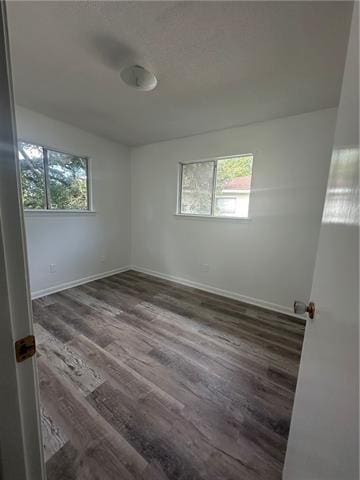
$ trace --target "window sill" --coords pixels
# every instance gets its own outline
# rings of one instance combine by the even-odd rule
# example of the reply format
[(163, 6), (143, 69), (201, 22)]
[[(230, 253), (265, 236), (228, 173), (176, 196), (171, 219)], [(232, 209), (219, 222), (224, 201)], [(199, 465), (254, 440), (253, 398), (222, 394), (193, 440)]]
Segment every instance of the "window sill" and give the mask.
[(96, 215), (97, 212), (93, 210), (63, 210), (35, 209), (24, 209), (24, 215), (27, 216), (41, 216), (39, 217), (46, 216), (89, 216)]
[(182, 217), (192, 219), (198, 219), (202, 220), (204, 219), (211, 220), (230, 221), (234, 221), (238, 222), (243, 223), (251, 222), (252, 219), (249, 217), (241, 217), (227, 216), (219, 217), (221, 216), (200, 215), (185, 214), (175, 213), (174, 216), (177, 217)]

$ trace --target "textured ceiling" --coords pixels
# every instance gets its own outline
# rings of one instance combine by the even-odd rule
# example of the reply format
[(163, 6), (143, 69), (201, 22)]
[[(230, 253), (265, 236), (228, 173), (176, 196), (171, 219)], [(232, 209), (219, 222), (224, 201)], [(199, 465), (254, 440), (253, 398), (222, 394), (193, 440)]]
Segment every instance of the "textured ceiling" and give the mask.
[[(15, 96), (17, 103), (100, 135), (131, 145), (143, 144), (335, 106), (338, 102), (344, 63), (352, 4), (344, 1), (298, 2), (98, 2), (92, 1), (10, 2), (8, 8), (10, 39)], [(122, 83), (119, 73), (122, 67), (130, 63), (139, 63), (154, 71), (158, 78), (158, 87), (152, 92), (135, 91)]]

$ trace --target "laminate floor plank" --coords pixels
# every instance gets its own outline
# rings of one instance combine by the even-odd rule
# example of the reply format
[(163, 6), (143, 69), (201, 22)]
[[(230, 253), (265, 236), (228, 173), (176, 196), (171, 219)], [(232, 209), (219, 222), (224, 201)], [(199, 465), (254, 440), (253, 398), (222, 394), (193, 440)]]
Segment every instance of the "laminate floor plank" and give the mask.
[(255, 388), (259, 387), (270, 390), (275, 389), (276, 397), (284, 396), (288, 399), (293, 397), (293, 382), (289, 382), (289, 376), (277, 370), (273, 366), (269, 374), (269, 365), (260, 364), (254, 361), (251, 357), (243, 355), (240, 362), (238, 357), (232, 361), (226, 358), (222, 351), (218, 349), (216, 344), (204, 345), (200, 343), (198, 338), (191, 337), (191, 341), (184, 340), (184, 336), (175, 335), (171, 332), (167, 334), (158, 335), (152, 323), (148, 335), (132, 326), (127, 325), (126, 320), (120, 324), (122, 342), (117, 344), (127, 355), (132, 356), (142, 353), (147, 353), (151, 350), (158, 351), (170, 350), (170, 355), (176, 354), (181, 356), (180, 360), (187, 359), (192, 363), (199, 364), (204, 368), (225, 379), (235, 380), (238, 384), (241, 376), (246, 384), (252, 384)]
[(47, 478), (54, 480), (85, 480), (85, 475), (90, 472), (81, 472), (80, 461), (78, 451), (72, 446), (71, 442), (67, 442), (57, 453), (53, 455), (51, 459), (47, 461), (46, 468)]
[[(259, 335), (254, 334), (249, 336), (248, 332), (241, 331), (241, 346), (248, 342), (253, 349), (256, 343), (270, 351), (268, 355), (280, 353), (281, 360), (283, 360), (284, 353), (281, 349), (286, 349), (285, 354), (291, 359), (295, 359), (297, 365), (300, 353), (300, 343), (296, 343), (296, 349), (284, 342), (272, 341)], [(107, 286), (102, 290), (98, 288), (96, 292), (94, 287), (87, 287), (94, 290), (93, 294), (99, 299), (104, 299), (112, 302), (120, 308), (124, 309), (126, 313), (133, 313), (136, 309), (136, 313), (139, 317), (139, 309), (143, 306), (145, 302), (139, 303), (138, 299), (128, 292), (126, 293), (127, 301), (124, 302), (122, 298), (117, 295), (118, 286), (116, 282), (112, 281), (112, 286), (108, 287), (110, 280), (106, 279), (102, 282)], [(220, 334), (221, 340), (226, 339), (229, 343), (233, 342), (238, 349), (239, 346), (239, 332), (241, 328), (239, 324), (235, 336), (228, 333), (232, 326), (224, 324), (227, 331), (221, 330), (219, 321), (214, 320), (214, 328), (202, 318), (202, 321), (198, 321), (192, 320), (192, 324), (196, 326), (206, 336), (212, 335), (216, 338)], [(162, 301), (157, 298), (152, 298), (151, 303), (149, 303), (150, 297), (146, 296), (147, 303), (151, 305), (156, 316), (164, 312), (164, 317), (171, 315), (177, 315), (182, 317), (182, 325), (189, 323), (194, 316), (188, 310), (180, 309), (173, 305)], [(142, 311), (142, 318), (145, 316)]]
[[(151, 328), (163, 334), (170, 334), (176, 332), (178, 336), (182, 339), (192, 340), (197, 339), (204, 343), (216, 344), (224, 350), (231, 351), (236, 354), (243, 353), (254, 360), (268, 364), (271, 362), (279, 368), (283, 368), (287, 370), (293, 370), (297, 373), (298, 365), (297, 354), (295, 359), (286, 354), (282, 354), (273, 350), (269, 351), (267, 347), (260, 343), (259, 345), (247, 339), (239, 332), (233, 342), (223, 334), (221, 329), (211, 331), (203, 329), (203, 325), (182, 316), (165, 310), (147, 302), (135, 306), (135, 311), (138, 317), (136, 322), (132, 322), (132, 325), (141, 328), (141, 320), (144, 316), (144, 312), (147, 311), (149, 316), (153, 321)], [(124, 314), (119, 314), (118, 317), (121, 320)], [(144, 325), (145, 329), (150, 327), (148, 325)], [(161, 331), (157, 328), (158, 325)]]
[(110, 480), (121, 478), (125, 480), (130, 480), (142, 478), (142, 473), (148, 464), (135, 449), (124, 440), (102, 416), (98, 414), (85, 399), (81, 397), (71, 384), (59, 377), (47, 364), (41, 357), (38, 361), (39, 365), (39, 372), (41, 397), (47, 409), (61, 427), (79, 453), (80, 458), (79, 465), (84, 467), (87, 471), (91, 471), (95, 478)]
[[(259, 315), (254, 318), (243, 312), (237, 312), (233, 309), (208, 307), (201, 303), (201, 305), (193, 308), (202, 315), (208, 314), (212, 320), (209, 323), (210, 326), (212, 321), (215, 325), (222, 321), (226, 327), (233, 327), (237, 331), (240, 329), (253, 334), (261, 333), (265, 336), (263, 337), (276, 342), (283, 340), (285, 340), (296, 349), (301, 348), (303, 337), (303, 335), (298, 328), (286, 328), (278, 321), (271, 323), (263, 320)], [(163, 295), (158, 297), (166, 299), (167, 297)], [(172, 301), (171, 296), (169, 296), (169, 300)]]
[(73, 301), (71, 305), (65, 300), (63, 295), (57, 293), (53, 295), (57, 299), (56, 303), (45, 307), (48, 311), (61, 320), (68, 326), (98, 343), (103, 346), (111, 342), (112, 337), (103, 332), (102, 325), (95, 322), (91, 323), (84, 315), (82, 306)]
[(45, 406), (42, 404), (40, 408), (41, 412), (41, 423), (44, 454), (45, 462), (49, 459), (55, 454), (67, 443), (67, 439), (65, 434), (62, 430), (54, 421), (50, 414), (46, 410)]
[[(205, 293), (188, 295), (189, 294), (179, 294), (177, 290), (163, 288), (160, 290), (147, 282), (151, 285), (152, 293), (160, 299), (169, 300), (175, 303), (180, 303), (184, 306), (195, 307), (197, 312), (201, 311), (207, 312), (213, 316), (217, 312), (224, 315), (232, 316), (236, 318), (236, 324), (240, 320), (247, 323), (249, 328), (262, 329), (272, 334), (276, 333), (296, 339), (301, 344), (303, 336), (303, 328), (298, 326), (294, 321), (293, 325), (286, 320), (282, 322), (278, 317), (276, 324), (272, 317), (269, 321), (266, 317), (266, 312), (255, 312), (256, 318), (256, 322), (254, 322), (254, 310), (246, 307), (241, 308), (238, 304), (234, 306), (226, 304), (222, 301), (210, 299), (206, 301), (202, 296)], [(144, 291), (144, 287), (138, 287), (139, 294)], [(139, 283), (138, 278), (133, 285), (134, 289)], [(229, 317), (225, 320), (229, 323)], [(116, 282), (119, 283), (119, 278)]]
[(37, 343), (43, 437), (48, 480), (281, 480), (304, 331), (304, 321), (278, 313), (134, 271), (128, 271), (35, 300), (33, 306)]
[[(272, 384), (286, 387), (285, 382), (291, 389), (296, 379), (298, 364), (289, 361), (285, 362), (282, 358), (274, 354), (264, 357), (263, 352), (258, 348), (252, 348), (241, 343), (240, 347), (231, 347), (230, 353), (228, 350), (229, 346), (225, 341), (226, 348), (224, 348), (224, 342), (214, 340), (200, 334), (195, 330), (188, 331), (174, 323), (181, 320), (173, 318), (173, 322), (164, 322), (164, 318), (151, 318), (147, 321), (137, 316), (126, 314), (118, 315), (119, 324), (123, 330), (128, 329), (137, 330), (137, 335), (141, 335), (154, 338), (163, 345), (173, 348), (179, 351), (184, 355), (199, 359), (203, 362), (214, 361), (218, 364), (218, 368), (222, 365), (227, 375), (230, 371), (236, 369), (249, 370), (252, 376), (267, 377), (271, 375), (275, 377)], [(290, 371), (290, 365), (292, 365), (292, 375)], [(156, 341), (152, 344), (156, 347)], [(269, 375), (270, 368), (273, 369)]]
[(115, 358), (111, 354), (95, 344), (89, 341), (84, 337), (79, 337), (70, 343), (87, 358), (89, 364), (101, 370), (103, 376), (107, 377), (111, 381), (117, 385), (129, 399), (135, 402), (139, 399), (144, 399), (151, 392), (156, 396), (158, 403), (172, 411), (180, 412), (184, 406), (176, 398), (171, 396), (131, 368), (123, 362), (120, 362)]
[[(285, 330), (296, 332), (301, 336), (305, 325), (305, 320), (298, 318), (292, 318), (291, 323), (287, 315), (278, 312), (270, 311), (261, 307), (251, 305), (215, 294), (203, 291), (187, 286), (163, 280), (133, 271), (127, 271), (122, 274), (120, 278), (129, 277), (137, 283), (141, 280), (142, 284), (148, 284), (154, 291), (157, 296), (163, 293), (183, 302), (203, 307), (208, 309), (213, 312), (221, 311), (225, 314), (224, 310), (228, 309), (230, 314), (240, 315), (244, 315), (251, 320), (254, 318), (263, 322), (269, 323), (275, 328), (281, 327)], [(119, 282), (119, 277), (111, 277), (115, 281)]]
[(303, 337), (296, 332), (289, 332), (285, 330), (280, 326), (274, 325), (272, 329), (268, 324), (260, 323), (262, 322), (247, 317), (240, 313), (237, 316), (222, 312), (214, 312), (201, 306), (196, 306), (189, 304), (186, 306), (181, 306), (182, 301), (172, 299), (171, 296), (160, 294), (152, 300), (152, 304), (155, 304), (167, 311), (171, 311), (186, 318), (191, 322), (209, 330), (214, 329), (218, 332), (220, 330), (236, 336), (240, 333), (250, 335), (252, 343), (259, 341), (264, 343), (266, 342), (291, 349), (291, 351), (299, 352), (301, 349)]
[[(292, 345), (293, 340), (289, 338), (289, 342), (277, 337), (275, 339), (272, 334), (270, 339), (264, 332), (261, 333), (257, 332), (249, 333), (247, 326), (244, 330), (240, 322), (234, 331), (230, 322), (224, 322), (215, 318), (212, 323), (198, 312), (186, 306), (181, 306), (169, 300), (163, 300), (156, 295), (141, 294), (141, 298), (154, 307), (170, 313), (176, 314), (182, 317), (186, 321), (190, 321), (197, 322), (199, 330), (206, 335), (212, 335), (219, 336), (229, 342), (233, 342), (236, 346), (240, 345), (238, 339), (241, 332), (241, 342), (247, 341), (252, 345), (258, 345), (272, 353), (278, 353), (282, 356), (285, 356), (298, 362), (301, 351), (302, 341), (297, 341)], [(120, 285), (122, 293), (124, 290), (128, 301), (125, 304), (122, 299), (117, 295), (119, 288), (119, 283), (114, 280), (105, 279), (101, 281), (105, 289), (92, 293), (98, 298), (103, 298), (126, 310), (128, 313), (132, 313), (134, 308), (138, 308), (139, 304), (138, 298), (140, 294), (136, 294), (136, 290), (127, 288)], [(276, 328), (277, 321), (274, 322)], [(95, 289), (96, 287), (88, 287)]]
[(37, 342), (37, 350), (42, 356), (60, 376), (67, 378), (75, 385), (86, 395), (91, 392), (104, 382), (105, 379), (96, 368), (92, 368), (71, 346), (69, 343), (64, 344), (59, 341), (48, 332), (40, 325), (35, 325), (35, 331)]
[[(132, 369), (172, 397), (176, 396), (178, 400), (188, 407), (187, 412), (206, 422), (216, 415), (218, 419), (223, 417), (223, 412), (229, 412), (229, 416), (235, 424), (243, 423), (247, 425), (252, 424), (254, 433), (261, 431), (261, 435), (268, 438), (268, 450), (273, 448), (283, 453), (284, 447), (283, 439), (287, 437), (289, 425), (289, 414), (284, 413), (282, 409), (269, 403), (265, 403), (254, 396), (249, 402), (249, 395), (232, 391), (229, 382), (224, 390), (224, 383), (217, 378), (213, 381), (209, 380), (204, 382), (198, 381), (169, 370), (153, 359), (137, 358), (127, 358), (122, 355), (120, 350), (114, 343), (107, 347), (114, 357), (119, 358)], [(249, 432), (247, 427), (243, 430), (248, 436)]]
[[(33, 313), (35, 324), (39, 324), (61, 342), (65, 343), (69, 341), (76, 335), (76, 331), (58, 318), (54, 313), (48, 310), (46, 305), (45, 307), (38, 303), (38, 300), (33, 302)], [(56, 304), (55, 301), (50, 304)]]

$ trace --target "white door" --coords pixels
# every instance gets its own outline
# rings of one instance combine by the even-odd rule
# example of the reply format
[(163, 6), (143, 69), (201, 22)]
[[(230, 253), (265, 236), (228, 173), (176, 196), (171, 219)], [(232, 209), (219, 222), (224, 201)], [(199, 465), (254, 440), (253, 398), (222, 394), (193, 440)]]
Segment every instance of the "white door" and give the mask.
[(40, 432), (36, 369), (34, 358), (28, 359), (21, 363), (16, 362), (14, 350), (14, 341), (32, 334), (32, 325), (22, 212), (19, 191), (19, 182), (15, 144), (16, 134), (14, 124), (14, 114), (7, 42), (6, 17), (4, 2), (0, 1), (0, 178), (0, 433), (0, 480), (41, 480), (45, 478), (44, 474)]
[(328, 185), (314, 275), (311, 300), (315, 302), (318, 311), (313, 321), (309, 320), (306, 329), (283, 478), (287, 480), (359, 480), (359, 404), (359, 359), (358, 355), (359, 339), (359, 141), (359, 98), (358, 3), (355, 2), (335, 135)]

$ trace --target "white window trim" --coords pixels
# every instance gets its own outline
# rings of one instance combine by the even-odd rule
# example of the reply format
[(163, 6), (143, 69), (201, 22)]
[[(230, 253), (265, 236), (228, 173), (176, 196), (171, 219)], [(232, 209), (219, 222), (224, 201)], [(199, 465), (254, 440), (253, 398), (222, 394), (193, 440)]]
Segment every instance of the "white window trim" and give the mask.
[[(18, 147), (18, 143), (22, 142), (38, 146), (48, 150), (85, 159), (87, 164), (87, 190), (88, 208), (83, 210), (61, 209), (54, 209), (50, 208), (44, 209), (35, 209), (23, 208), (24, 212), (26, 216), (43, 216), (55, 214), (56, 215), (92, 215), (96, 214), (93, 204), (92, 185), (92, 160), (90, 156), (74, 153), (70, 153), (64, 150), (54, 147), (48, 145), (42, 142), (32, 140), (24, 139), (23, 137), (17, 139), (17, 149)], [(44, 188), (47, 188), (46, 184)]]
[[(181, 162), (178, 163), (178, 179), (177, 192), (175, 217), (186, 217), (194, 219), (200, 219), (227, 220), (244, 222), (251, 221), (250, 213), (253, 178), (253, 170), (256, 152), (251, 153), (251, 152), (246, 153), (204, 158), (197, 160), (193, 160)], [(213, 213), (215, 204), (214, 199), (215, 199), (216, 181), (217, 161), (221, 160), (230, 159), (236, 157), (245, 157), (248, 156), (252, 156), (253, 160), (250, 190), (248, 191), (249, 195), (249, 205), (248, 216), (244, 217), (232, 216), (218, 216)], [(214, 162), (214, 170), (212, 194), (211, 214), (208, 215), (204, 214), (190, 214), (181, 212), (181, 203), (182, 181), (183, 164), (184, 165), (194, 164), (204, 162)]]
[(216, 216), (200, 214), (175, 213), (174, 216), (175, 217), (193, 219), (200, 219), (213, 220), (218, 221), (216, 220), (225, 221), (237, 221), (243, 223), (251, 222), (253, 218), (249, 217), (225, 216)]
[(41, 216), (39, 217), (46, 216), (63, 216), (61, 215), (70, 216), (91, 216), (97, 213), (95, 210), (71, 210), (49, 209), (24, 209), (24, 213), (26, 217)]

